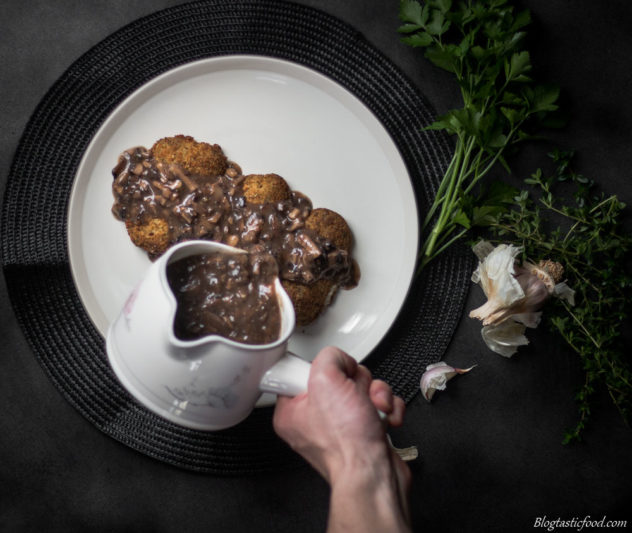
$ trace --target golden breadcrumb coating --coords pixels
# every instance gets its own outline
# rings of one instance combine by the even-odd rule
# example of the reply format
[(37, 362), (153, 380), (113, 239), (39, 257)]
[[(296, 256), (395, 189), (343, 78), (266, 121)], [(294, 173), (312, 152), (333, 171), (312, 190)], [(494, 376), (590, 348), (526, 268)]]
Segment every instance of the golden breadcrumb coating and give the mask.
[(135, 245), (154, 255), (159, 255), (165, 252), (170, 244), (168, 223), (164, 220), (159, 218), (154, 218), (145, 223), (135, 223), (126, 219), (125, 224), (130, 238)]
[(350, 251), (353, 243), (353, 235), (348, 225), (343, 217), (334, 211), (324, 208), (317, 208), (312, 211), (305, 222), (306, 227), (316, 232), (322, 237), (327, 239), (337, 247), (348, 252)]
[(247, 202), (253, 204), (262, 204), (270, 202), (277, 202), (286, 200), (290, 198), (291, 191), (289, 185), (281, 176), (271, 173), (269, 174), (252, 174), (245, 176), (243, 184), (243, 191)]
[(158, 140), (151, 149), (152, 156), (158, 161), (167, 164), (178, 164), (186, 172), (192, 175), (223, 175), (227, 169), (227, 159), (219, 145), (196, 141), (192, 136), (176, 135)]
[(325, 309), (331, 301), (338, 287), (332, 281), (321, 279), (309, 285), (285, 280), (281, 281), (283, 286), (293, 303), (296, 317), (296, 324), (299, 326), (306, 326), (315, 320)]
[[(332, 280), (319, 280), (314, 283), (309, 284), (287, 281), (282, 282), (283, 286), (290, 297), (295, 309), (297, 326), (305, 326), (311, 323), (324, 312), (325, 308), (331, 303), (339, 287)], [(305, 223), (306, 227), (328, 240), (338, 248), (349, 252), (353, 243), (353, 238), (351, 230), (343, 217), (334, 211), (324, 208), (320, 208), (312, 210)]]

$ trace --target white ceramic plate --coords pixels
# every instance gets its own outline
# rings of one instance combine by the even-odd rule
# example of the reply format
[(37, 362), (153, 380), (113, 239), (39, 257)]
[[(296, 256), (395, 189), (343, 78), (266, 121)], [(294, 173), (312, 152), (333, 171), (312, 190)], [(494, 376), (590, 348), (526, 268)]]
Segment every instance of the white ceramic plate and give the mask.
[(179, 134), (191, 135), (198, 140), (220, 144), (228, 158), (238, 162), (245, 173), (278, 173), (294, 188), (310, 196), (315, 207), (327, 207), (345, 216), (357, 241), (353, 252), (363, 273), (358, 287), (350, 291), (340, 291), (333, 305), (314, 324), (294, 333), (289, 348), (310, 361), (324, 345), (337, 345), (360, 361), (376, 346), (393, 323), (407, 293), (414, 270), (418, 235), (418, 219), (413, 190), (404, 164), (395, 144), (375, 116), (353, 94), (320, 73), (290, 62), (259, 56), (225, 56), (195, 62), (173, 69), (147, 83), (121, 103), (100, 128), (83, 156), (70, 198), (68, 232), (70, 265), (80, 297), (95, 327), (104, 335), (128, 296), (150, 264), (146, 254), (130, 242), (124, 224), (112, 217), (112, 171), (122, 150), (139, 145), (149, 147), (159, 138)]

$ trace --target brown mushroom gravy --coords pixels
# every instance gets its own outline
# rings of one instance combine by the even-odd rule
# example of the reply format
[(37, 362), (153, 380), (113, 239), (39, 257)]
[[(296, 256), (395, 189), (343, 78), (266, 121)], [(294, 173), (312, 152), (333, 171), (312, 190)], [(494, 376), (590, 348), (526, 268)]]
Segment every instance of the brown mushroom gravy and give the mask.
[(275, 280), (277, 276), (277, 264), (269, 254), (250, 254), (213, 252), (207, 254), (188, 256), (167, 265), (167, 278), (177, 303), (174, 325), (175, 336), (183, 340), (191, 340), (212, 334), (216, 334), (235, 341), (248, 344), (267, 344), (279, 339), (281, 328), (281, 312), (275, 288)]
[(358, 271), (350, 254), (304, 225), (313, 208), (309, 197), (292, 190), (288, 200), (254, 205), (246, 201), (242, 184), (245, 177), (237, 164), (230, 162), (223, 176), (186, 174), (177, 164), (167, 164), (154, 159), (150, 151), (143, 147), (137, 147), (123, 152), (114, 170), (113, 192), (115, 200), (112, 210), (117, 219), (143, 225), (156, 217), (167, 222), (169, 244), (192, 239), (206, 239), (224, 243), (255, 253), (267, 253), (273, 256), (279, 266), (279, 275), (282, 279), (307, 284), (323, 279), (331, 280), (338, 285), (349, 288), (356, 285)]

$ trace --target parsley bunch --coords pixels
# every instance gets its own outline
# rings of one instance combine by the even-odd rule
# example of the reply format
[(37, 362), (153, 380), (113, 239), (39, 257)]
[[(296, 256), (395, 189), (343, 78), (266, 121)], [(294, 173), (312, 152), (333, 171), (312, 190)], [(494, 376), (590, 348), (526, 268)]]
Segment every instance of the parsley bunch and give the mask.
[[(629, 358), (624, 355), (623, 329), (629, 326), (629, 315), (632, 302), (632, 276), (629, 272), (632, 237), (623, 226), (623, 212), (625, 205), (615, 197), (597, 193), (595, 182), (571, 169), (572, 152), (555, 151), (550, 154), (555, 164), (555, 171), (546, 178), (540, 169), (524, 181), (529, 187), (514, 196), (509, 208), (489, 217), (489, 230), (494, 236), (523, 246), (525, 255), (534, 260), (550, 257), (564, 266), (567, 284), (575, 290), (575, 307), (560, 299), (553, 299), (543, 314), (543, 320), (579, 355), (585, 374), (585, 380), (576, 396), (580, 417), (575, 427), (566, 433), (564, 443), (579, 439), (590, 415), (590, 400), (597, 386), (605, 386), (614, 404), (628, 425), (632, 408), (632, 372)], [(497, 189), (493, 196), (502, 201)]]
[(557, 109), (558, 88), (537, 83), (529, 76), (532, 69), (529, 52), (523, 49), (525, 34), (523, 29), (530, 21), (529, 11), (515, 12), (506, 0), (464, 1), (454, 4), (449, 0), (428, 0), (422, 5), (414, 0), (401, 0), (400, 17), (404, 24), (398, 29), (404, 36), (401, 41), (411, 46), (422, 48), (426, 57), (435, 65), (454, 74), (462, 95), (463, 107), (451, 110), (436, 120), (428, 129), (443, 130), (457, 138), (454, 154), (437, 191), (434, 201), (423, 223), (420, 269), (466, 233), (471, 226), (480, 224), (479, 216), (486, 214), (486, 209), (473, 210), (470, 199), (475, 186), (498, 162), (508, 168), (504, 155), (511, 147), (532, 136), (530, 132), (545, 119), (547, 114)]

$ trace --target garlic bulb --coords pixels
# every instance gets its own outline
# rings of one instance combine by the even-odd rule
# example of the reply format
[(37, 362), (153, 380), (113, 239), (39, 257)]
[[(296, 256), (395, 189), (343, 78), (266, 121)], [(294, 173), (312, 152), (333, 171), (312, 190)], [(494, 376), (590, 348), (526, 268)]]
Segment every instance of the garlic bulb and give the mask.
[(425, 371), (421, 378), (420, 384), (422, 395), (429, 403), (436, 390), (445, 390), (448, 379), (449, 380), (458, 374), (463, 374), (469, 372), (473, 367), (462, 369), (452, 367), (445, 362), (441, 361), (427, 366)]
[(469, 316), (481, 320), (484, 326), (482, 336), (489, 348), (497, 353), (509, 357), (515, 353), (518, 346), (529, 343), (524, 335), (525, 327), (536, 328), (541, 318), (541, 309), (551, 296), (562, 298), (574, 305), (574, 291), (564, 283), (560, 283), (564, 270), (561, 264), (548, 260), (541, 261), (536, 265), (526, 261), (521, 265), (516, 264), (516, 257), (522, 250), (518, 247), (502, 244), (494, 248), (489, 242), (482, 241), (472, 248), (481, 261), (472, 276), (472, 281), (481, 285), (488, 299), (486, 303), (470, 312)]

